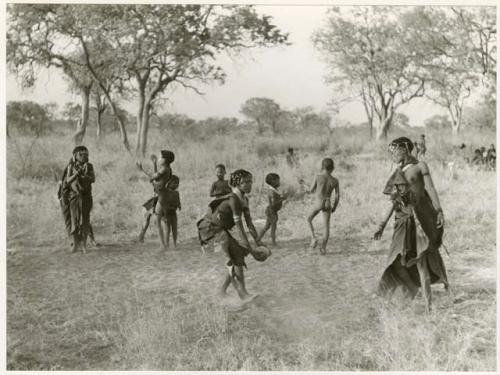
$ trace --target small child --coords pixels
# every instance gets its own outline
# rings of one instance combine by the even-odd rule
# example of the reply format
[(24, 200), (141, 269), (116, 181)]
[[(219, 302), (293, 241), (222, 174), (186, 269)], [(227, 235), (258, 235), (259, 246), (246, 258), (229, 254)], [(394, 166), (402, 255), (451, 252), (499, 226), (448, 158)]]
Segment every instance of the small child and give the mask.
[(417, 160), (418, 159), (420, 160), (425, 158), (426, 150), (427, 150), (426, 146), (425, 135), (423, 134), (421, 134), (419, 142), (416, 143)]
[[(154, 196), (146, 201), (143, 205), (145, 211), (140, 233), (138, 237), (139, 242), (144, 242), (144, 237), (149, 225), (151, 216), (157, 212), (157, 207), (159, 203), (159, 195), (166, 190), (166, 186), (172, 175), (172, 171), (170, 165), (175, 159), (175, 155), (172, 151), (166, 150), (160, 150), (160, 158), (157, 158), (156, 155), (151, 155), (151, 160), (153, 164), (154, 173), (150, 174), (145, 170), (140, 162), (136, 163), (137, 167), (145, 174), (147, 175), (154, 188)], [(161, 230), (160, 223), (160, 216), (157, 216), (157, 223), (159, 227), (159, 231)], [(164, 238), (162, 234), (160, 238)]]
[(219, 164), (215, 167), (216, 171), (217, 180), (212, 185), (210, 191), (210, 197), (214, 197), (217, 198), (231, 193), (231, 189), (229, 185), (227, 180), (223, 179), (226, 173), (226, 169), (223, 164)]
[(250, 243), (243, 225), (243, 218), (249, 232), (254, 239), (256, 246), (262, 246), (250, 215), (249, 203), (247, 195), (251, 192), (253, 180), (252, 174), (246, 170), (240, 169), (230, 174), (230, 185), (233, 191), (229, 195), (216, 199), (210, 203), (210, 212), (197, 223), (200, 241), (202, 245), (207, 243), (217, 237), (224, 244), (223, 249), (226, 259), (226, 269), (220, 291), (221, 296), (225, 296), (228, 287), (232, 284), (241, 299), (248, 302), (257, 296), (248, 294), (244, 277), (245, 257), (250, 253), (255, 259), (257, 250)]
[[(320, 249), (321, 254), (326, 254), (326, 246), (329, 238), (331, 213), (335, 212), (340, 199), (339, 190), (339, 185), (338, 180), (331, 175), (334, 169), (334, 161), (330, 158), (326, 158), (322, 160), (321, 167), (321, 173), (317, 175), (309, 191), (309, 193), (317, 192), (315, 204), (307, 219), (312, 234), (311, 247), (316, 248), (318, 241), (314, 232), (313, 220), (319, 212), (323, 212), (324, 224), (324, 237)], [(332, 207), (331, 196), (334, 190), (335, 192), (335, 200)]]
[(177, 220), (177, 209), (181, 210), (181, 204), (180, 200), (179, 193), (177, 189), (179, 185), (179, 177), (173, 174), (168, 183), (166, 191), (164, 193), (164, 216), (163, 218), (166, 223), (165, 241), (161, 241), (165, 249), (169, 248), (170, 233), (172, 233), (174, 248), (177, 248), (177, 237), (178, 233)]
[(298, 167), (299, 161), (298, 163), (298, 158), (294, 151), (295, 150), (291, 147), (289, 147), (286, 156), (286, 161), (287, 163), (290, 168), (294, 168)]
[(269, 186), (268, 197), (268, 205), (265, 210), (266, 218), (266, 223), (264, 227), (258, 237), (259, 242), (270, 227), (271, 233), (272, 246), (276, 246), (276, 233), (278, 217), (278, 211), (282, 208), (283, 202), (286, 198), (286, 196), (279, 193), (277, 189), (280, 185), (280, 176), (275, 173), (270, 173), (266, 175), (265, 180), (266, 184)]

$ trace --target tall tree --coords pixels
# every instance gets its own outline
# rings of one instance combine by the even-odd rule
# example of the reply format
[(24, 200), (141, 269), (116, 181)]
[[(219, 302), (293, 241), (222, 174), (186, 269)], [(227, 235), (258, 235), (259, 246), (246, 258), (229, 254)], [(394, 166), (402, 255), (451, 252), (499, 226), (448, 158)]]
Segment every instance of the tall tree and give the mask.
[(240, 110), (243, 115), (254, 121), (257, 125), (258, 133), (263, 134), (265, 125), (268, 125), (272, 129), (273, 133), (277, 133), (277, 123), (281, 113), (281, 109), (278, 103), (268, 98), (262, 98), (254, 97), (256, 98), (251, 98), (245, 101)]
[(425, 79), (419, 66), (415, 64), (413, 50), (407, 44), (408, 36), (406, 31), (399, 22), (399, 17), (403, 9), (396, 7), (370, 6), (333, 8), (328, 13), (326, 24), (314, 33), (313, 40), (315, 46), (322, 54), (329, 67), (328, 79), (340, 86), (347, 86), (359, 94), (364, 104), (368, 119), (375, 129), (377, 139), (385, 138), (396, 110), (402, 105), (417, 97), (423, 96)]
[[(74, 33), (80, 28), (101, 28), (102, 24), (98, 25), (90, 24), (91, 20), (82, 20), (87, 16), (82, 11), (89, 5), (55, 4), (9, 4), (8, 9), (7, 60), (10, 68), (20, 79), (23, 86), (28, 87), (34, 85), (38, 67), (59, 67), (70, 81), (72, 86), (78, 90), (81, 96), (82, 104), (82, 114), (73, 138), (76, 144), (82, 143), (89, 120), (90, 94), (92, 86), (97, 83), (100, 87), (104, 84), (95, 78), (93, 72), (87, 68), (87, 55), (80, 45), (78, 37), (82, 33)], [(110, 70), (104, 65), (100, 65), (100, 76), (109, 81)], [(128, 148), (128, 141), (123, 123), (121, 128), (123, 144)], [(87, 49), (93, 49), (92, 45), (87, 45)]]
[(199, 84), (214, 81), (224, 82), (225, 74), (216, 58), (222, 53), (238, 53), (243, 50), (258, 46), (268, 46), (285, 43), (288, 38), (271, 21), (271, 17), (258, 15), (252, 6), (170, 5), (114, 5), (100, 6), (96, 9), (90, 8), (83, 21), (106, 25), (106, 29), (85, 28), (79, 41), (86, 51), (85, 45), (90, 42), (99, 48), (88, 49), (88, 66), (91, 71), (96, 64), (106, 65), (127, 73), (134, 83), (138, 101), (137, 122), (136, 153), (144, 155), (146, 151), (149, 122), (154, 104), (171, 84), (176, 84), (200, 92), (197, 88)]
[(496, 61), (493, 55), (496, 31), (488, 16), (494, 20), (494, 9), (464, 8), (459, 9), (440, 7), (416, 7), (402, 18), (402, 24), (408, 30), (410, 37), (410, 43), (414, 49), (418, 64), (425, 69), (428, 85), (425, 96), (447, 110), (451, 120), (453, 135), (458, 134), (462, 124), (463, 110), (465, 102), (478, 87), (481, 81), (486, 82), (495, 74), (491, 65)]
[[(89, 96), (93, 81), (92, 77), (81, 67), (81, 61), (77, 61), (79, 57), (71, 41), (64, 37), (64, 32), (61, 32), (61, 20), (59, 15), (52, 4), (9, 4), (8, 9), (7, 54), (8, 66), (19, 78), (23, 87), (30, 87), (35, 84), (38, 67), (55, 67), (60, 69), (64, 74), (79, 91), (82, 99), (82, 107), (81, 120), (74, 134), (74, 141), (77, 145), (82, 142), (88, 122)], [(63, 44), (63, 48), (57, 45), (56, 41)]]

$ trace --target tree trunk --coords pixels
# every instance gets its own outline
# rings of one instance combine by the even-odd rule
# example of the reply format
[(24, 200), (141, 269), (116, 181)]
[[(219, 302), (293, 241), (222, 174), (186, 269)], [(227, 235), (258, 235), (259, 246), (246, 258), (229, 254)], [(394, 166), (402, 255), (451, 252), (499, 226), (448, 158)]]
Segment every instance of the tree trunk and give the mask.
[(458, 105), (453, 105), (448, 108), (448, 109), (452, 122), (452, 136), (454, 137), (458, 136), (460, 130), (462, 117), (462, 108)]
[(387, 139), (387, 135), (390, 123), (390, 118), (386, 117), (385, 117), (378, 119), (378, 122), (375, 127), (376, 135), (376, 139), (378, 140)]
[(77, 127), (75, 133), (73, 137), (73, 141), (75, 145), (81, 145), (83, 141), (88, 123), (89, 117), (90, 94), (92, 85), (81, 88), (81, 101), (82, 99), (81, 108), (81, 117), (77, 123)]
[(275, 134), (277, 133), (276, 125), (276, 121), (272, 121), (271, 124), (272, 130), (274, 135)]
[(96, 132), (96, 136), (97, 140), (99, 140), (101, 139), (102, 123), (102, 116), (103, 110), (99, 109), (98, 108), (97, 115), (96, 127), (97, 126)]
[(263, 132), (263, 128), (260, 120), (258, 119), (256, 119), (257, 124), (258, 128), (258, 134), (262, 134)]
[(136, 144), (135, 151), (137, 156), (140, 156), (140, 152), (142, 144), (142, 138), (143, 117), (145, 105), (145, 96), (144, 91), (145, 90), (141, 89), (141, 84), (139, 84), (139, 104), (138, 111), (136, 117)]
[(151, 108), (150, 102), (149, 102), (145, 104), (142, 114), (142, 118), (140, 132), (139, 141), (139, 149), (136, 150), (136, 152), (139, 152), (142, 157), (145, 157), (147, 149), (147, 141), (149, 124), (150, 110), (150, 106)]
[(127, 151), (130, 152), (130, 147), (125, 126), (123, 119), (119, 113), (114, 102), (109, 99), (111, 98), (107, 97), (109, 103), (111, 107), (112, 112), (118, 124), (122, 141), (122, 143)]

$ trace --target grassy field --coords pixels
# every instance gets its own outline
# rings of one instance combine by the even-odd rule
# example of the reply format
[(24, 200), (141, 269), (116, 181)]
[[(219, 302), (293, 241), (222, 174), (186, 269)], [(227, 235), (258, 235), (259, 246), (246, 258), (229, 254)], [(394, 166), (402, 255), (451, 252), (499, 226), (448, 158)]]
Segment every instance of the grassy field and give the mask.
[[(135, 242), (141, 218), (141, 204), (152, 194), (152, 187), (134, 167), (135, 159), (123, 152), (116, 137), (110, 135), (98, 144), (88, 135), (87, 144), (96, 173), (92, 221), (97, 239), (102, 245), (85, 255), (70, 254), (56, 197), (56, 178), (71, 156), (70, 133), (35, 140), (23, 136), (8, 140), (7, 223), (7, 364), (9, 370), (355, 370), (492, 371), (496, 370), (496, 172), (476, 170), (459, 164), (454, 173), (448, 171), (447, 164), (458, 151), (453, 147), (464, 141), (472, 146), (489, 145), (495, 134), (466, 135), (451, 141), (447, 134), (428, 134), (428, 162), (447, 218), (444, 241), (450, 255), (442, 251), (454, 295), (445, 294), (441, 286), (433, 286), (434, 310), (426, 316), (420, 297), (411, 303), (397, 297), (388, 303), (373, 296), (386, 256), (393, 230), (389, 226), (380, 242), (370, 240), (388, 200), (381, 192), (392, 167), (384, 144), (368, 142), (364, 130), (336, 129), (331, 136), (295, 134), (257, 137), (247, 130), (195, 140), (184, 136), (152, 132), (150, 150), (169, 148), (177, 154), (172, 168), (179, 177), (182, 209), (179, 215), (179, 248), (162, 254), (154, 226), (149, 230), (144, 245)], [(214, 165), (223, 162), (229, 171), (242, 167), (254, 173), (254, 187), (251, 198), (252, 215), (259, 229), (264, 223), (263, 177), (270, 171), (278, 172), (292, 197), (279, 214), (278, 235), (280, 246), (264, 264), (248, 260), (247, 284), (250, 292), (261, 294), (255, 303), (243, 309), (233, 291), (225, 301), (215, 295), (224, 271), (220, 252), (201, 254), (194, 223), (207, 209), (209, 187), (215, 178)], [(319, 168), (321, 158), (333, 156), (341, 189), (341, 202), (332, 220), (331, 238), (326, 257), (310, 250), (305, 215), (311, 204), (310, 197), (303, 197), (298, 190), (298, 178), (310, 179)], [(298, 147), (301, 168), (292, 171), (286, 166), (284, 152), (288, 146)]]

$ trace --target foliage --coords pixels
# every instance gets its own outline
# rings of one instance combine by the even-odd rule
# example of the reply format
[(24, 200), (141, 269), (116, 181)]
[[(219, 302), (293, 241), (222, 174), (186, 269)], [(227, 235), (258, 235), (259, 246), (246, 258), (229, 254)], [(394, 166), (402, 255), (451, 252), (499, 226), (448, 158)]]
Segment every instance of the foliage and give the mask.
[(34, 134), (38, 135), (48, 131), (49, 119), (49, 114), (46, 107), (31, 101), (10, 101), (7, 103), (6, 114), (6, 118), (8, 129), (10, 130), (14, 129), (21, 134)]
[[(411, 43), (419, 59), (419, 64), (425, 69), (426, 79), (426, 97), (441, 106), (447, 109), (451, 120), (453, 134), (459, 133), (462, 123), (463, 109), (466, 101), (481, 82), (482, 77), (484, 82), (490, 79), (491, 65), (496, 61), (494, 57), (496, 34), (494, 23), (494, 8), (453, 8), (431, 7), (416, 7), (403, 18), (402, 23), (411, 32)], [(479, 29), (479, 40), (474, 36)]]
[(270, 127), (274, 134), (277, 132), (277, 123), (281, 114), (281, 109), (278, 103), (271, 99), (267, 98), (262, 98), (254, 97), (246, 100), (241, 107), (240, 111), (243, 115), (252, 120), (257, 124), (258, 133), (262, 134), (266, 125)]
[(451, 123), (447, 115), (434, 115), (424, 121), (424, 124), (427, 129), (437, 130), (438, 131), (445, 131), (451, 127)]
[(328, 66), (328, 79), (340, 92), (345, 91), (345, 86), (349, 87), (362, 102), (365, 108), (369, 122), (375, 126), (377, 138), (385, 137), (398, 107), (416, 97), (424, 96), (424, 80), (420, 68), (416, 63), (413, 50), (408, 44), (409, 35), (407, 30), (398, 22), (402, 12), (401, 8), (392, 8), (380, 6), (355, 7), (335, 7), (330, 9), (326, 23), (323, 27), (317, 30), (313, 38), (316, 47), (322, 54)]

